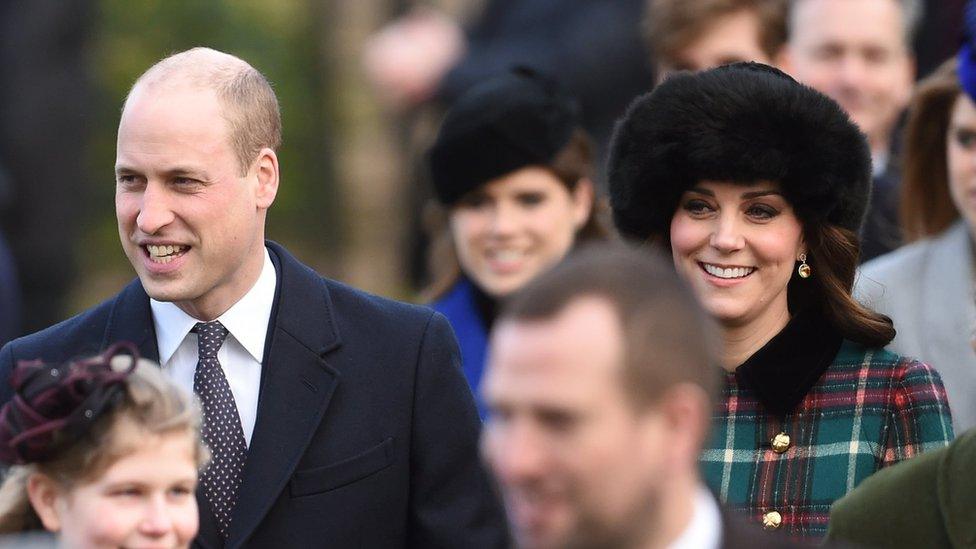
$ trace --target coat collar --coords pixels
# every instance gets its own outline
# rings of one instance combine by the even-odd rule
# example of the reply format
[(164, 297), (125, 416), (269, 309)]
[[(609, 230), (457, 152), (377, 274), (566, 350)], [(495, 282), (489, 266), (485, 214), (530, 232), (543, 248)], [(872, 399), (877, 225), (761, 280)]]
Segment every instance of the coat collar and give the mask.
[(785, 414), (791, 411), (802, 401), (813, 386), (820, 378), (835, 358), (843, 340), (839, 333), (818, 313), (813, 311), (802, 311), (794, 316), (782, 330), (735, 370), (735, 377), (743, 384), (753, 390), (760, 401), (767, 409), (779, 414)]

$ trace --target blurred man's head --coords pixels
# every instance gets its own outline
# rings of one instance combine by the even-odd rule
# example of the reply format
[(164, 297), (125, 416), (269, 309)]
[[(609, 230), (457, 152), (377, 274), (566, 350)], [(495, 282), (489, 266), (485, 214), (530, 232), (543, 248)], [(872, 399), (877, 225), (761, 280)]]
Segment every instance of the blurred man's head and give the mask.
[(909, 101), (915, 71), (911, 45), (921, 10), (919, 0), (794, 0), (791, 4), (789, 18), (789, 39), (779, 64), (800, 81), (828, 95), (840, 104), (868, 137), (874, 156), (887, 153), (897, 120)]
[(670, 541), (680, 533), (691, 511), (690, 497), (698, 487), (697, 458), (707, 429), (717, 377), (711, 325), (665, 258), (644, 251), (584, 250), (537, 279), (512, 298), (497, 321), (491, 344), (489, 367), (483, 387), (491, 412), (483, 438), (484, 454), (501, 485), (519, 547), (626, 547), (639, 543)]
[(645, 27), (649, 45), (657, 65), (658, 81), (663, 80), (669, 73), (680, 70), (702, 70), (739, 61), (757, 61), (771, 65), (786, 40), (786, 24), (787, 0), (649, 0)]
[(116, 211), (122, 246), (150, 297), (174, 303), (198, 320), (210, 320), (222, 314), (251, 288), (261, 272), (264, 258), (264, 221), (278, 188), (279, 169), (275, 150), (280, 143), (280, 117), (276, 97), (265, 77), (240, 58), (205, 48), (196, 48), (159, 61), (137, 80), (125, 101), (118, 133), (116, 168)]

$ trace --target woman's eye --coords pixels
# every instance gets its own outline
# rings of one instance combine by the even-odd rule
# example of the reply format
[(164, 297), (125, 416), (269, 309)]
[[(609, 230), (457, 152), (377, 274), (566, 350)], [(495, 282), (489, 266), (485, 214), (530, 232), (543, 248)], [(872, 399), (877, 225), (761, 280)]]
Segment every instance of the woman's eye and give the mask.
[(775, 209), (767, 205), (757, 204), (749, 207), (746, 214), (753, 218), (765, 220), (775, 217), (779, 212)]
[(517, 200), (521, 205), (526, 206), (534, 206), (540, 204), (545, 201), (545, 196), (541, 193), (522, 193), (517, 196)]
[(954, 137), (957, 144), (964, 148), (971, 149), (976, 148), (976, 131), (966, 130), (961, 129), (956, 131)]
[(700, 215), (712, 211), (711, 206), (706, 201), (699, 199), (691, 199), (684, 202), (682, 206), (684, 210), (692, 214)]

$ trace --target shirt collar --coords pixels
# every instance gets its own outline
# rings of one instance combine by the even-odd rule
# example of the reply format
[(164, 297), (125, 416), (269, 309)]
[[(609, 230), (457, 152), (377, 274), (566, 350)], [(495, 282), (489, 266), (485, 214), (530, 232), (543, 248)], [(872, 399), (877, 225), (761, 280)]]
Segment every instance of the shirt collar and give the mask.
[(668, 545), (668, 549), (718, 549), (722, 541), (722, 522), (721, 513), (717, 501), (711, 492), (703, 486), (698, 486), (693, 503), (693, 512), (690, 520), (682, 533), (675, 541)]
[[(265, 247), (263, 267), (258, 279), (254, 285), (244, 296), (222, 315), (217, 318), (233, 336), (256, 361), (263, 362), (264, 349), (274, 298), (277, 279), (275, 268)], [(162, 302), (150, 298), (150, 304), (157, 336), (160, 364), (166, 365), (192, 328), (200, 321), (189, 315), (172, 302)]]
[(734, 371), (733, 375), (744, 385), (753, 390), (761, 403), (775, 413), (785, 414), (791, 411), (802, 401), (833, 361), (839, 351), (843, 338), (832, 325), (817, 312), (808, 310), (796, 314), (782, 330)]

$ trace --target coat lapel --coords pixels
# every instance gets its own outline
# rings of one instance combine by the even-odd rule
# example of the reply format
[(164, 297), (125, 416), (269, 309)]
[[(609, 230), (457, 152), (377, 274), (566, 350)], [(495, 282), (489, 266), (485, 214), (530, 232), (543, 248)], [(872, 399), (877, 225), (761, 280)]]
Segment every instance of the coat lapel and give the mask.
[(256, 423), (243, 474), (244, 479), (234, 512), (226, 547), (237, 547), (244, 544), (282, 492), (319, 425), (339, 380), (339, 373), (322, 358), (341, 343), (333, 321), (331, 300), (324, 282), (318, 275), (300, 263), (277, 244), (269, 242), (268, 247), (278, 275), (274, 310), (272, 314), (262, 369), (262, 382)]
[(142, 357), (158, 362), (159, 356), (156, 336), (149, 302), (149, 298), (138, 279), (137, 278), (123, 289), (112, 308), (101, 345), (102, 350), (116, 342), (123, 341), (128, 341), (136, 344)]

